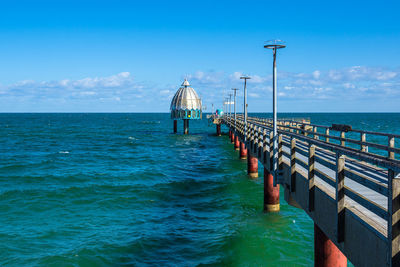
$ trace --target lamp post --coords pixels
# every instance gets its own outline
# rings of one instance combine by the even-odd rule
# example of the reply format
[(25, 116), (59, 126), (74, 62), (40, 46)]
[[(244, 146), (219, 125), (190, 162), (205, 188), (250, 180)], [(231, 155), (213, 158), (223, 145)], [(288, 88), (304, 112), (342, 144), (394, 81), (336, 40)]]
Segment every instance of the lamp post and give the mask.
[(222, 102), (224, 106), (223, 110), (224, 112), (224, 117), (226, 113), (226, 98), (224, 98), (224, 102)]
[(228, 98), (225, 98), (224, 104), (225, 106), (225, 113), (227, 117), (228, 115), (228, 105), (227, 107)]
[(277, 82), (276, 65), (276, 61), (277, 49), (285, 48), (286, 47), (281, 40), (274, 40), (272, 41), (268, 41), (264, 46), (264, 48), (268, 49), (272, 49), (273, 53), (273, 169), (274, 183), (274, 187), (277, 183), (277, 166), (278, 162), (277, 145)]
[(236, 137), (236, 92), (238, 89), (236, 88), (232, 88), (232, 89), (234, 92), (234, 131)]
[(230, 92), (229, 97), (229, 119), (231, 119), (231, 101), (232, 95)]
[(246, 145), (247, 137), (247, 103), (247, 89), (246, 87), (247, 83), (247, 79), (252, 79), (249, 77), (250, 76), (244, 75), (240, 77), (240, 79), (244, 79), (244, 134), (244, 142)]

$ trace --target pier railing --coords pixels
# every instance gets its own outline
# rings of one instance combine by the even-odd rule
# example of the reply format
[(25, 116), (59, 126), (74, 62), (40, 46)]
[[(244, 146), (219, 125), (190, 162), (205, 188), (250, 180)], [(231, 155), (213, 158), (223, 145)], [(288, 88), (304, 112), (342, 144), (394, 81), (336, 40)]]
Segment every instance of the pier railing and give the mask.
[[(395, 147), (395, 140), (400, 138), (400, 134), (385, 133), (379, 132), (354, 129), (349, 125), (337, 124), (332, 124), (331, 126), (312, 124), (308, 121), (300, 120), (293, 120), (283, 119), (278, 121), (278, 128), (282, 130), (286, 130), (290, 132), (294, 132), (317, 139), (321, 139), (328, 143), (336, 143), (349, 148), (357, 148), (363, 152), (368, 152), (372, 154), (387, 155), (386, 158), (391, 159), (400, 159), (400, 147)], [(273, 124), (272, 119), (249, 117), (249, 122), (262, 123), (271, 127)], [(387, 145), (377, 141), (367, 141), (367, 138), (370, 139), (382, 141), (386, 140)], [(358, 135), (359, 139), (354, 139), (354, 135)], [(352, 134), (353, 138), (345, 137)], [(237, 118), (242, 118), (242, 115), (238, 115)], [(373, 148), (373, 151), (369, 151), (369, 148)]]
[[(312, 124), (308, 121), (286, 120), (278, 120), (278, 170), (277, 181), (284, 186), (288, 195), (295, 198), (296, 205), (302, 208), (316, 221), (322, 222), (327, 220), (332, 222), (324, 226), (327, 232), (331, 234), (335, 243), (349, 258), (355, 264), (368, 265), (378, 263), (393, 266), (400, 264), (400, 183), (400, 161), (396, 159), (400, 153), (400, 149), (395, 147), (395, 141), (400, 135), (360, 130), (355, 130), (347, 125), (338, 125), (326, 126)], [(272, 133), (273, 127), (271, 119), (248, 117), (247, 122), (247, 132), (244, 132), (244, 122), (243, 117), (239, 115), (236, 120), (236, 130), (233, 117), (226, 116), (222, 119), (238, 137), (243, 142), (245, 134), (247, 151), (257, 157), (267, 170), (272, 171), (273, 150)], [(316, 188), (333, 202), (333, 212), (329, 218), (321, 218), (321, 214), (316, 211), (317, 200), (316, 193)], [(369, 245), (375, 248), (371, 252), (374, 257), (373, 261), (368, 262), (369, 255), (365, 255), (365, 251), (354, 252), (352, 246), (358, 243), (363, 246)], [(367, 135), (387, 138), (388, 145), (367, 141)], [(355, 224), (351, 222), (355, 219), (368, 234), (357, 228), (357, 233), (364, 236), (355, 237)], [(352, 138), (346, 138), (346, 134), (359, 134), (359, 140)], [(370, 152), (369, 148), (376, 148), (377, 153)]]

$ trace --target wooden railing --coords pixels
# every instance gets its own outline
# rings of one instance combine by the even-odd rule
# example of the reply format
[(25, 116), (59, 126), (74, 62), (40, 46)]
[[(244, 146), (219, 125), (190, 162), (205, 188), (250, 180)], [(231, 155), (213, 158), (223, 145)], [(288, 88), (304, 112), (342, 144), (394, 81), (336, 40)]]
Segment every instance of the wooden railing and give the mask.
[[(351, 148), (358, 146), (360, 151), (367, 152), (381, 156), (385, 154), (388, 155), (384, 158), (393, 159), (400, 159), (400, 147), (395, 147), (395, 139), (400, 138), (400, 134), (393, 134), (362, 130), (352, 129), (352, 127), (348, 125), (334, 124), (331, 126), (312, 124), (308, 121), (283, 119), (278, 121), (278, 129), (284, 130), (297, 133), (317, 139), (323, 140), (328, 143), (332, 143), (332, 140), (337, 140), (339, 145)], [(272, 127), (273, 124), (272, 119), (249, 117), (248, 120), (249, 123), (260, 123)], [(366, 138), (377, 138), (379, 139), (386, 138), (387, 145), (376, 142), (368, 142)], [(359, 135), (359, 140), (350, 138), (346, 138), (346, 134)], [(377, 153), (372, 152), (374, 151), (369, 151), (369, 148), (375, 148)], [(243, 115), (237, 115), (237, 119), (243, 119)]]
[[(400, 153), (400, 149), (395, 147), (395, 137), (399, 139), (400, 135), (351, 129), (351, 127), (344, 125), (323, 126), (294, 120), (278, 120), (278, 170), (282, 170), (284, 164), (290, 168), (290, 175), (286, 177), (277, 177), (278, 182), (287, 186), (291, 192), (295, 192), (296, 174), (300, 173), (308, 182), (308, 198), (307, 209), (311, 212), (314, 208), (314, 193), (317, 177), (326, 183), (332, 190), (324, 190), (336, 203), (337, 213), (335, 219), (337, 226), (337, 242), (342, 242), (344, 237), (344, 211), (348, 209), (367, 225), (370, 230), (387, 242), (390, 258), (400, 253), (400, 206), (399, 202), (400, 192), (400, 162), (397, 158)], [(247, 133), (244, 132), (244, 125), (243, 116), (238, 115), (236, 121), (236, 129), (234, 129), (233, 117), (224, 116), (224, 121), (242, 141), (245, 134), (247, 138), (246, 146), (261, 162), (267, 169), (271, 170), (273, 156), (272, 143), (272, 119), (248, 117), (247, 122)], [(388, 139), (387, 145), (366, 141), (367, 135), (380, 136)], [(362, 207), (367, 212), (361, 212), (345, 204), (345, 197)], [(360, 135), (360, 140), (346, 138), (346, 133), (356, 133)], [(372, 147), (382, 151), (379, 153), (372, 153), (367, 147)], [(348, 186), (343, 182), (348, 179)], [(338, 131), (339, 135), (331, 134)], [(331, 141), (338, 140), (337, 144)], [(353, 146), (358, 144), (359, 148)]]

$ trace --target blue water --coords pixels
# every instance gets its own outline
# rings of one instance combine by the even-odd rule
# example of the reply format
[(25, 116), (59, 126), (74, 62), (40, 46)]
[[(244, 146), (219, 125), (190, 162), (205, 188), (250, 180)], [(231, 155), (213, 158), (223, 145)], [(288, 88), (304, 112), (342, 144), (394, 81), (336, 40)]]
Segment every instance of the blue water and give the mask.
[[(262, 213), (263, 193), (262, 179), (252, 180), (246, 176), (246, 161), (240, 161), (227, 136), (215, 137), (215, 127), (209, 127), (207, 119), (190, 123), (190, 135), (172, 134), (172, 122), (167, 114), (0, 114), (0, 266), (188, 266), (203, 265), (254, 266), (313, 265), (313, 223), (304, 212), (289, 206), (281, 198), (281, 212), (273, 214)], [(346, 123), (359, 128), (400, 134), (400, 114), (281, 114), (285, 117), (308, 117), (316, 124)], [(182, 122), (177, 129), (182, 133)]]

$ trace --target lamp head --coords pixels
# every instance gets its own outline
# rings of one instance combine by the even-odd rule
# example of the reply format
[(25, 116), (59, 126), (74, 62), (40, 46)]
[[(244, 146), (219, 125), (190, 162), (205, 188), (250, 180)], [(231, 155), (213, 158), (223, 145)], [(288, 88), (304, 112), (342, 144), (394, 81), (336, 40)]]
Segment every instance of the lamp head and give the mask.
[(276, 49), (285, 48), (286, 46), (284, 41), (277, 39), (275, 40), (270, 40), (265, 42), (264, 47), (264, 48), (269, 49)]

